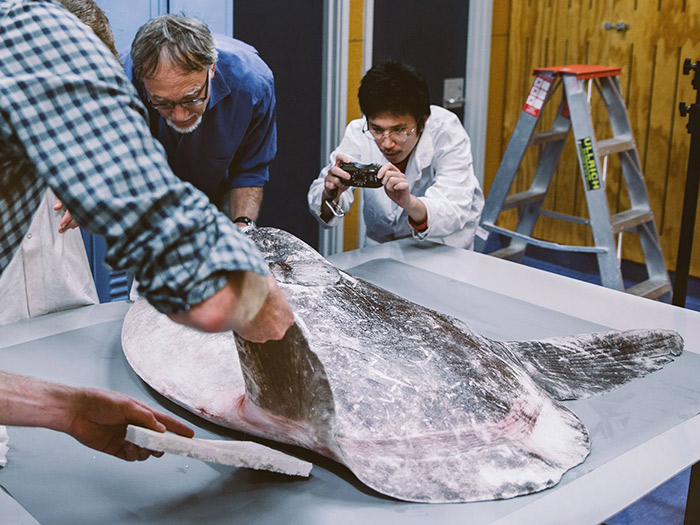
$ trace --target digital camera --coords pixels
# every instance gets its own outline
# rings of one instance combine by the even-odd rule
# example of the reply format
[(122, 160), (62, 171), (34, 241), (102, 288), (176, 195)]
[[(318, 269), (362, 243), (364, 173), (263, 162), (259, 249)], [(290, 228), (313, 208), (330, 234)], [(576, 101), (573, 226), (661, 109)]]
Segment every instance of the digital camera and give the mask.
[(354, 162), (349, 163), (341, 163), (339, 167), (351, 175), (351, 179), (349, 183), (350, 186), (370, 188), (378, 188), (382, 186), (381, 181), (377, 178), (377, 174), (382, 165), (376, 164), (365, 164)]

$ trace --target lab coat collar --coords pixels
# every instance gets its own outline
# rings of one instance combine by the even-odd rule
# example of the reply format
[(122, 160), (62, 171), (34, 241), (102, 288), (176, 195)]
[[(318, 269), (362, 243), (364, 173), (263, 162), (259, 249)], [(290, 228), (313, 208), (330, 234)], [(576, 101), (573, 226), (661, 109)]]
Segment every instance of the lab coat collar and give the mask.
[(411, 155), (408, 166), (411, 168), (415, 168), (415, 170), (407, 168), (407, 171), (412, 172), (405, 175), (412, 180), (419, 180), (424, 169), (430, 165), (434, 156), (434, 146), (429, 126), (430, 116), (427, 120), (421, 136), (414, 150)]

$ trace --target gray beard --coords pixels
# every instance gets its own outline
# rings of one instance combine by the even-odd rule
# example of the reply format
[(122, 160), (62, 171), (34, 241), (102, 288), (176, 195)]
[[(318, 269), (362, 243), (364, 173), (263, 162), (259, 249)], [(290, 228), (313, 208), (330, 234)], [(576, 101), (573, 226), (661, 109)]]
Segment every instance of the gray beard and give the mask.
[(182, 128), (178, 127), (174, 124), (168, 119), (166, 117), (166, 124), (179, 133), (184, 134), (190, 133), (194, 131), (201, 124), (202, 120), (202, 115), (199, 115), (196, 119), (193, 124), (186, 128)]

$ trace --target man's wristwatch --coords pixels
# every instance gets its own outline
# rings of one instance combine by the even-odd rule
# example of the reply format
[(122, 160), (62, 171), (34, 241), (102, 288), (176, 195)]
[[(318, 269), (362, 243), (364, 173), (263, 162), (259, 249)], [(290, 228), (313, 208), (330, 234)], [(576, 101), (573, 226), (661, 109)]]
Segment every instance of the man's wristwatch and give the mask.
[(239, 216), (232, 221), (235, 223), (243, 223), (251, 227), (256, 227), (256, 225), (254, 221), (248, 217), (244, 216)]

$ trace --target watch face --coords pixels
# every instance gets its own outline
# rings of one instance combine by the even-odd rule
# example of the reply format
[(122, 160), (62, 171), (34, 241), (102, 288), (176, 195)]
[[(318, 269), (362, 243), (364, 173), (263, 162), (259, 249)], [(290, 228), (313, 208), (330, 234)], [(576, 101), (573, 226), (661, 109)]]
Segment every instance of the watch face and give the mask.
[(255, 222), (251, 219), (249, 217), (241, 216), (242, 217), (238, 217), (233, 220), (234, 223), (243, 223), (249, 226), (255, 227)]

